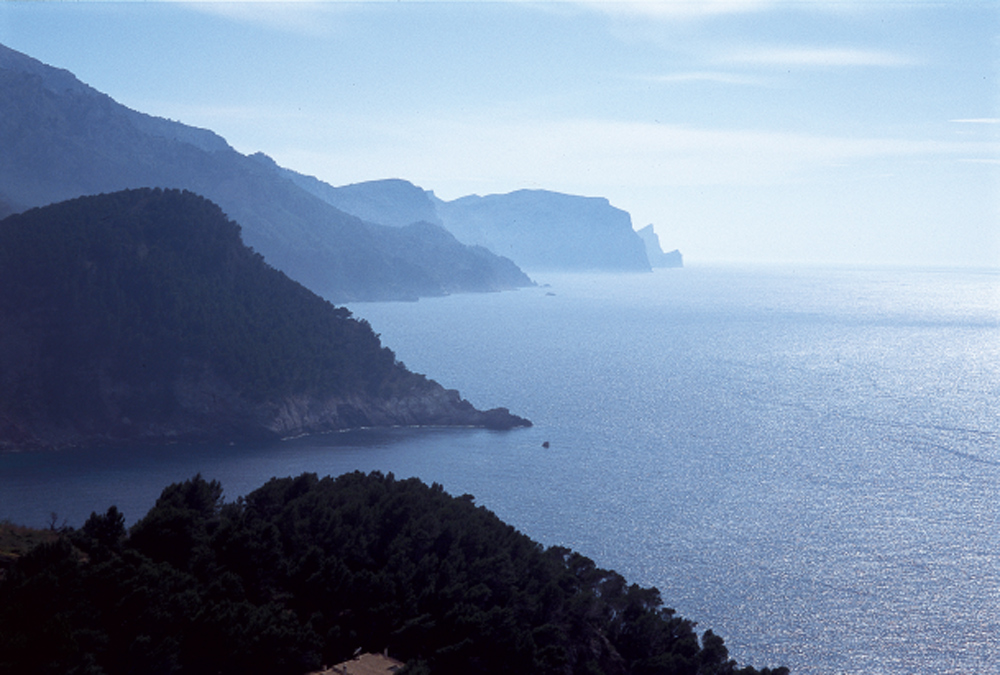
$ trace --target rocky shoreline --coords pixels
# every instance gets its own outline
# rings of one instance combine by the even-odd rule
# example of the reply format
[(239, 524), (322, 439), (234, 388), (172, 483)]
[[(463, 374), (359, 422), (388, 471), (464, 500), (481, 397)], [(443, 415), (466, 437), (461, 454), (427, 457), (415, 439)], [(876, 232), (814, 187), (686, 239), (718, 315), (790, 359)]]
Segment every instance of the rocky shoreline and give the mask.
[(454, 389), (447, 389), (435, 381), (417, 376), (402, 394), (386, 396), (360, 394), (342, 395), (313, 395), (302, 393), (279, 396), (257, 403), (248, 402), (223, 381), (215, 377), (206, 369), (194, 369), (198, 375), (176, 379), (172, 391), (182, 407), (205, 424), (215, 423), (218, 429), (234, 433), (238, 430), (252, 430), (252, 437), (282, 438), (374, 427), (474, 427), (501, 430), (532, 426), (531, 421), (510, 413), (507, 408), (496, 408), (484, 411), (477, 409)]
[(286, 437), (370, 427), (412, 427), (421, 426), (476, 427), (499, 430), (531, 426), (531, 422), (524, 418), (511, 414), (507, 408), (497, 408), (481, 411), (460, 396), (457, 390), (443, 388), (434, 382), (427, 390), (406, 396), (381, 399), (354, 396), (346, 398), (334, 397), (319, 399), (298, 396), (285, 398), (278, 403), (267, 404), (261, 412), (265, 418), (270, 418), (263, 426), (280, 437)]
[(165, 419), (135, 420), (114, 414), (118, 406), (108, 400), (107, 414), (102, 421), (90, 420), (85, 423), (74, 423), (68, 420), (14, 419), (9, 415), (0, 417), (0, 452), (115, 446), (159, 445), (177, 443), (270, 441), (364, 428), (431, 427), (481, 428), (500, 431), (532, 426), (531, 421), (513, 414), (506, 407), (480, 411), (458, 393), (429, 380), (424, 390), (386, 399), (362, 396), (339, 397), (287, 396), (277, 400), (253, 404), (219, 388), (217, 383), (199, 388), (198, 395), (192, 395), (192, 383), (175, 383), (181, 408)]

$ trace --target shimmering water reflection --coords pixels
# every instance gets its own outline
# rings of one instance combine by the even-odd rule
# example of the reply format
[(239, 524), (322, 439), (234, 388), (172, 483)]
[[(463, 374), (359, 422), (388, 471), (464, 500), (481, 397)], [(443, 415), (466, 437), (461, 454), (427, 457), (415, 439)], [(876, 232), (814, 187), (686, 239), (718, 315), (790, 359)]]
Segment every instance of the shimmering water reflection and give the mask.
[(990, 272), (691, 268), (628, 276), (585, 275), (540, 277), (547, 287), (497, 294), (354, 306), (407, 365), (463, 392), (478, 407), (506, 406), (534, 421), (534, 428), (509, 432), (431, 429), (351, 432), (255, 447), (175, 447), (127, 451), (0, 456), (0, 518), (43, 525), (53, 510), (77, 525), (92, 511), (116, 503), (134, 523), (166, 484), (200, 473), (221, 480), (232, 499), (273, 476), (379, 470), (441, 483), (452, 494), (467, 493), (539, 542), (569, 546), (641, 584), (660, 587), (669, 606), (724, 636), (733, 656), (744, 664), (791, 666), (796, 673), (913, 674), (993, 672), (1000, 661), (1000, 525), (996, 496), (1000, 473), (1000, 276)]

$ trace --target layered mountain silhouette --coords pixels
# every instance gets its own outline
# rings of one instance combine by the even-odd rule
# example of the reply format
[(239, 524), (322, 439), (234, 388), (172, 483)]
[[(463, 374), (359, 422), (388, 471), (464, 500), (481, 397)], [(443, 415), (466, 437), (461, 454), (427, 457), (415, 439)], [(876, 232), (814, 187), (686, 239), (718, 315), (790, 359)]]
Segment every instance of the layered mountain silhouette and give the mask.
[(442, 225), (465, 244), (480, 246), (512, 260), (523, 268), (531, 270), (576, 271), (649, 271), (650, 267), (679, 266), (679, 253), (664, 254), (657, 243), (654, 248), (647, 247), (639, 233), (633, 231), (630, 214), (613, 206), (604, 198), (590, 198), (543, 190), (526, 190), (482, 197), (472, 195), (448, 202), (405, 180), (395, 179), (372, 181), (337, 187), (283, 168), (282, 173), (299, 186), (344, 211), (373, 222), (398, 226), (418, 220)]
[(231, 440), (279, 437), (367, 426), (449, 425), (506, 428), (531, 424), (500, 409), (480, 412), (453, 391), (406, 369), (364, 321), (358, 321), (272, 267), (240, 241), (240, 227), (226, 217), (218, 206), (190, 192), (144, 188), (69, 200), (12, 215), (0, 221), (0, 449), (185, 440)]
[(280, 169), (284, 176), (304, 189), (343, 211), (368, 221), (391, 226), (399, 227), (416, 222), (425, 222), (442, 225), (432, 193), (403, 179), (389, 179), (369, 181), (335, 187), (316, 178), (287, 169)]
[(321, 295), (335, 301), (406, 299), (460, 292), (505, 290), (533, 284), (521, 269), (565, 271), (648, 271), (651, 267), (680, 266), (680, 254), (648, 247), (632, 228), (630, 215), (605, 200), (534, 189), (445, 201), (405, 179), (370, 181), (337, 187), (279, 165), (262, 153), (242, 155), (216, 133), (130, 110), (63, 71), (0, 45), (0, 216), (75, 197), (138, 187), (182, 188), (208, 197), (242, 226), (244, 240), (272, 264)]
[(511, 261), (459, 242), (436, 222), (377, 224), (346, 213), (289, 178), (276, 164), (239, 153), (213, 132), (133, 111), (79, 81), (75, 76), (0, 45), (0, 216), (75, 197), (141, 187), (182, 188), (209, 198), (242, 226), (244, 240), (274, 266), (326, 298), (337, 301), (403, 299), (468, 291), (495, 291), (532, 285), (530, 279)]

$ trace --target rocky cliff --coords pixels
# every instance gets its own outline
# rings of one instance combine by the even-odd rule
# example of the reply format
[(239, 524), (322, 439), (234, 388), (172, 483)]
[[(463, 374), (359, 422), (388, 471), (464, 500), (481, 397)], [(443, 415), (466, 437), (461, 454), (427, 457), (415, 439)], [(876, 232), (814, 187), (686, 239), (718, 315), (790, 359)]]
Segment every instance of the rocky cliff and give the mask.
[(496, 408), (486, 411), (477, 410), (454, 389), (446, 389), (431, 381), (425, 388), (412, 390), (404, 395), (386, 399), (367, 396), (335, 397), (325, 399), (314, 397), (291, 396), (266, 404), (259, 411), (263, 427), (281, 437), (365, 427), (421, 426), (476, 427), (498, 430), (530, 425), (529, 421), (511, 414), (507, 408)]
[(658, 235), (655, 233), (652, 223), (637, 231), (645, 246), (648, 260), (653, 268), (676, 268), (683, 267), (683, 257), (679, 250), (673, 250), (668, 252), (664, 252), (661, 247)]
[(632, 227), (630, 214), (613, 206), (604, 198), (584, 197), (541, 190), (521, 190), (506, 194), (481, 196), (473, 195), (450, 201), (435, 200), (437, 211), (445, 227), (464, 243), (483, 246), (495, 253), (510, 258), (525, 270), (598, 271), (651, 271), (644, 246)]

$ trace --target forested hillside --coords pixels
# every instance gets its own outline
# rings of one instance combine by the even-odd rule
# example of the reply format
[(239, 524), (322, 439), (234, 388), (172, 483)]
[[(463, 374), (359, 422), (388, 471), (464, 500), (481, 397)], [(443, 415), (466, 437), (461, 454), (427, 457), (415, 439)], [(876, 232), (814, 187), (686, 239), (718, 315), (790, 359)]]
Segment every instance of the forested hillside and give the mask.
[(92, 515), (80, 530), (67, 530), (57, 542), (41, 544), (17, 560), (0, 580), (0, 673), (190, 673), (248, 675), (297, 675), (350, 657), (356, 649), (387, 651), (406, 662), (408, 673), (490, 673), (740, 675), (788, 673), (786, 669), (740, 668), (729, 658), (722, 639), (708, 630), (699, 638), (692, 623), (664, 607), (658, 590), (640, 587), (563, 547), (544, 548), (474, 503), (472, 496), (450, 497), (441, 487), (387, 475), (352, 473), (333, 479), (309, 474), (273, 480), (236, 502), (223, 502), (221, 484), (198, 477), (165, 488), (153, 509), (127, 531), (116, 507)]
[(188, 192), (141, 189), (77, 199), (8, 217), (0, 225), (0, 447), (67, 445), (92, 442), (195, 438), (255, 438), (361, 426), (409, 424), (446, 424), (508, 426), (517, 420), (502, 411), (481, 414), (453, 393), (401, 366), (365, 321), (358, 321), (273, 268), (240, 241), (240, 227), (210, 201)]

